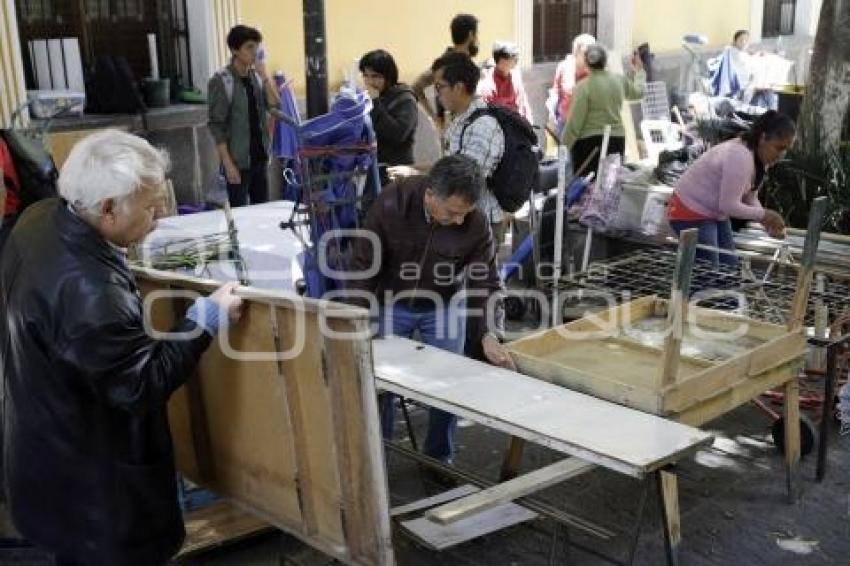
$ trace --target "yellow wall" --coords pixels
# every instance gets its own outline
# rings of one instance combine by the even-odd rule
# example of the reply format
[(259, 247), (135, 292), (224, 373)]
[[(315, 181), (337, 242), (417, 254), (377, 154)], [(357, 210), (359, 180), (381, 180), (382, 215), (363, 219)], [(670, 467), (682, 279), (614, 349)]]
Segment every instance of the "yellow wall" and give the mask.
[(680, 49), (682, 37), (688, 33), (704, 34), (708, 39), (710, 46), (719, 47), (730, 43), (735, 30), (750, 28), (750, 1), (744, 0), (634, 0), (632, 35), (634, 46), (648, 41), (653, 52), (661, 52)]
[[(326, 22), (329, 82), (333, 89), (344, 79), (344, 72), (353, 67), (353, 61), (371, 49), (384, 48), (393, 55), (399, 68), (401, 81), (412, 82), (450, 43), (449, 23), (455, 14), (465, 12), (475, 14), (479, 19), (480, 60), (484, 60), (489, 54), (493, 41), (498, 39), (517, 40), (514, 25), (514, 0), (326, 0)], [(303, 96), (305, 79), (302, 4), (301, 0), (241, 0), (240, 10), (241, 22), (261, 29), (269, 56), (269, 69), (283, 69), (294, 81), (296, 91)]]

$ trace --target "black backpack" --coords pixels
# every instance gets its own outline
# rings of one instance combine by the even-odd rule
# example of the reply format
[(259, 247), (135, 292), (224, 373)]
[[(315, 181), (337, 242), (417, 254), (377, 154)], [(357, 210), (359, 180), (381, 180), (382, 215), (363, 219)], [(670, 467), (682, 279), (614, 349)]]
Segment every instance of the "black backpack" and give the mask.
[(532, 188), (536, 186), (539, 172), (539, 152), (537, 136), (529, 122), (515, 111), (498, 105), (491, 105), (486, 108), (474, 111), (467, 120), (461, 132), (461, 148), (466, 128), (481, 116), (486, 115), (496, 119), (504, 135), (504, 151), (500, 160), (487, 181), (487, 185), (492, 191), (502, 209), (510, 214), (516, 211), (529, 199)]
[(87, 111), (93, 113), (120, 114), (134, 114), (140, 112), (144, 113), (146, 108), (131, 68), (126, 58), (121, 56), (104, 55), (97, 57), (91, 77), (87, 84)]
[(19, 179), (18, 196), (20, 201), (19, 214), (28, 206), (40, 200), (57, 196), (57, 187), (58, 171), (51, 155), (40, 141), (18, 130), (0, 130), (0, 135), (6, 143)]

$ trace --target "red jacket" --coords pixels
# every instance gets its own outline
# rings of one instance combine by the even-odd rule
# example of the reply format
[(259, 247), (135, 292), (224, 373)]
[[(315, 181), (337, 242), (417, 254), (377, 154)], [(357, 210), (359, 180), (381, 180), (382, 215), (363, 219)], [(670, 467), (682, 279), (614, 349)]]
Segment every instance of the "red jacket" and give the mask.
[(12, 157), (4, 140), (0, 138), (0, 169), (3, 173), (2, 183), (6, 188), (6, 194), (5, 209), (2, 215), (7, 216), (19, 213), (20, 201), (18, 196), (20, 188), (20, 182), (13, 162)]
[(500, 75), (494, 67), (483, 69), (477, 92), (488, 104), (497, 104), (511, 109), (517, 112), (533, 124), (533, 117), (519, 69), (514, 69), (509, 76)]

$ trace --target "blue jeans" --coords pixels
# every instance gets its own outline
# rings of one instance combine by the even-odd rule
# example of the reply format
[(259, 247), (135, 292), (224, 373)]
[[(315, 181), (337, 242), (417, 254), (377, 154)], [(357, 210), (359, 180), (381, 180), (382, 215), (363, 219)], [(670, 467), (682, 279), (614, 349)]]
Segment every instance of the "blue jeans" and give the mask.
[[(689, 221), (671, 220), (670, 226), (678, 236), (685, 229), (698, 228), (698, 244), (733, 251), (735, 250), (732, 228), (729, 220), (718, 221), (712, 220)], [(737, 267), (737, 256), (729, 254), (724, 254), (714, 251), (697, 248), (696, 258), (710, 261), (716, 267), (722, 264), (733, 267)]]
[[(462, 355), (464, 350), (465, 336), (465, 320), (463, 310), (446, 308), (417, 311), (396, 303), (390, 311), (382, 310), (379, 325), (381, 335), (395, 335), (411, 339), (415, 330), (419, 330), (422, 341), (428, 345)], [(457, 417), (439, 409), (430, 408), (428, 430), (423, 450), (426, 455), (446, 463), (450, 461), (453, 453), (453, 442), (457, 421)], [(393, 439), (396, 395), (386, 392), (380, 398), (380, 413), (382, 432), (384, 439)]]

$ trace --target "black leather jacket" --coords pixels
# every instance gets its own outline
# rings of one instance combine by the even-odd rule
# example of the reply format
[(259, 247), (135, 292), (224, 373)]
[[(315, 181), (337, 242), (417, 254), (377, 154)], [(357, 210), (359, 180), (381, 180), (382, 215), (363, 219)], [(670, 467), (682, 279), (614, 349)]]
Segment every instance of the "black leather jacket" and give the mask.
[[(187, 341), (157, 341), (145, 334), (141, 303), (133, 277), (121, 253), (67, 208), (66, 202), (52, 198), (29, 207), (19, 220), (0, 256), (0, 351), (4, 381), (5, 469), (8, 500), (13, 521), (23, 536), (44, 549), (85, 564), (162, 564), (178, 551), (185, 535), (176, 492), (174, 461), (165, 405), (170, 394), (186, 380), (212, 338), (206, 333)], [(174, 331), (195, 329), (194, 322), (183, 320)]]

